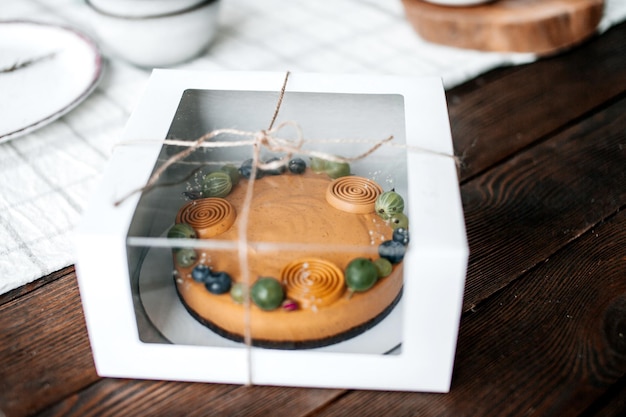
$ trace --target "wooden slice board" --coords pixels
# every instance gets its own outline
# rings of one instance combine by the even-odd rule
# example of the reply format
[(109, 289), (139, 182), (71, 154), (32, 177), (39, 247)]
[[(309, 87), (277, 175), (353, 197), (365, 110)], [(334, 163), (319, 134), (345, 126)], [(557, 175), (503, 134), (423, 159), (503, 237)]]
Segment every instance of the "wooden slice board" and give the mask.
[(594, 33), (603, 14), (604, 0), (498, 0), (481, 5), (456, 7), (436, 5), (422, 0), (402, 0), (407, 18), (419, 35), (425, 40), (450, 46), (488, 51), (511, 52), (527, 52), (546, 56), (580, 43)]

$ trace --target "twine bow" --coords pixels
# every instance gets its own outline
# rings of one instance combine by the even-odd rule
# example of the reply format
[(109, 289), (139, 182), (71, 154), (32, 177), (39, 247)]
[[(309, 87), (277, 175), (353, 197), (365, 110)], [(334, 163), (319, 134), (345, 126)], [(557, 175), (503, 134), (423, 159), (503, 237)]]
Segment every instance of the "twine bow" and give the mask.
[[(300, 154), (323, 159), (334, 162), (347, 163), (363, 159), (370, 155), (383, 145), (394, 139), (393, 135), (378, 141), (363, 153), (353, 157), (343, 157), (319, 151), (303, 149), (305, 141), (301, 126), (296, 121), (285, 121), (273, 127), (284, 96), (284, 92), (289, 72), (287, 73), (274, 115), (268, 129), (257, 131), (249, 131), (227, 128), (217, 129), (207, 133), (194, 141), (168, 139), (161, 141), (164, 145), (172, 145), (185, 147), (185, 149), (167, 159), (151, 176), (145, 185), (132, 191), (116, 201), (113, 205), (118, 206), (131, 196), (138, 192), (145, 192), (155, 187), (162, 174), (173, 164), (186, 158), (200, 148), (221, 148), (247, 146), (253, 146), (253, 160), (251, 177), (256, 179), (256, 171), (276, 169), (287, 164), (294, 154)], [(261, 162), (260, 157), (260, 151), (262, 147), (274, 153), (284, 153), (284, 157), (268, 162)], [(296, 131), (296, 139), (283, 138), (277, 135), (282, 129), (289, 126), (293, 127)], [(220, 135), (229, 135), (241, 137), (245, 139), (236, 141), (212, 141)], [(339, 140), (337, 142), (347, 143), (352, 142), (356, 143), (361, 141)]]

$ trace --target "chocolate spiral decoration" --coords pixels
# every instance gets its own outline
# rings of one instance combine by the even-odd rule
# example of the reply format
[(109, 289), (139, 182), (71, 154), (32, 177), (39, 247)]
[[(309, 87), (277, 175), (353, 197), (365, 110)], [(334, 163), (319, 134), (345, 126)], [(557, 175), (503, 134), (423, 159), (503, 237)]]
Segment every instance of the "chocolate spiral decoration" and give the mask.
[(383, 191), (381, 187), (375, 182), (367, 178), (355, 176), (345, 176), (337, 179), (329, 184), (326, 194), (326, 200), (332, 206), (340, 210), (351, 213), (360, 214), (374, 213), (375, 203), (378, 197)]
[(236, 218), (236, 213), (234, 207), (226, 200), (222, 198), (203, 198), (187, 202), (179, 211), (176, 218), (176, 223), (187, 223), (197, 232), (199, 238), (210, 238), (226, 231), (231, 227)]
[(333, 263), (322, 259), (312, 258), (307, 258), (294, 261), (285, 266), (281, 273), (282, 280), (285, 286), (287, 297), (298, 302), (301, 308), (311, 308), (322, 307), (331, 304), (341, 297), (345, 290), (344, 277), (342, 270)]

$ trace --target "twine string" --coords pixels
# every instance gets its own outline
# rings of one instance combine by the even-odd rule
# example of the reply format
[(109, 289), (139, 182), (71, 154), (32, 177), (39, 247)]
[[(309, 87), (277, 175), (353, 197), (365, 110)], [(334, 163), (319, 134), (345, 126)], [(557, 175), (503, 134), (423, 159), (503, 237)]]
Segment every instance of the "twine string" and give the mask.
[[(136, 193), (146, 192), (155, 187), (162, 174), (172, 165), (186, 158), (201, 147), (218, 148), (253, 146), (253, 168), (256, 176), (256, 170), (269, 170), (278, 168), (287, 164), (294, 154), (300, 154), (323, 159), (333, 162), (352, 162), (366, 158), (386, 143), (394, 139), (393, 135), (375, 142), (371, 147), (361, 154), (351, 157), (345, 157), (314, 150), (302, 149), (305, 142), (302, 130), (298, 123), (291, 121), (283, 121), (274, 128), (256, 132), (233, 129), (216, 129), (202, 136), (194, 141), (172, 140), (163, 140), (158, 142), (168, 145), (184, 146), (184, 150), (168, 158), (151, 176), (145, 185), (133, 190), (113, 203), (116, 207)], [(261, 146), (275, 153), (284, 153), (284, 156), (275, 161), (265, 162), (260, 161), (260, 152)], [(288, 126), (292, 126), (296, 131), (296, 139), (281, 138), (275, 134)], [(231, 141), (211, 141), (212, 139), (225, 134), (251, 138), (247, 140)], [(343, 143), (343, 140), (336, 140), (335, 143)], [(133, 141), (134, 145), (143, 141)], [(123, 145), (128, 143), (119, 143)]]
[[(273, 114), (268, 128), (260, 131), (250, 131), (228, 128), (216, 129), (205, 134), (193, 141), (172, 139), (160, 140), (134, 140), (119, 143), (115, 146), (134, 145), (149, 142), (158, 142), (164, 145), (180, 146), (186, 148), (180, 152), (170, 157), (156, 169), (144, 186), (132, 190), (114, 202), (117, 207), (134, 194), (146, 192), (158, 185), (158, 181), (163, 173), (172, 165), (185, 159), (201, 147), (218, 148), (253, 146), (253, 159), (251, 179), (255, 178), (258, 170), (269, 170), (276, 169), (287, 164), (294, 154), (300, 154), (333, 162), (348, 163), (364, 159), (381, 147), (394, 139), (393, 134), (382, 140), (375, 141), (371, 147), (361, 154), (351, 157), (345, 157), (314, 150), (302, 149), (305, 142), (302, 130), (299, 124), (294, 121), (284, 121), (274, 127), (284, 98), (290, 71), (286, 71)], [(394, 146), (400, 146), (408, 151), (424, 153), (452, 158), (458, 167), (461, 163), (460, 159), (455, 155), (411, 145), (390, 144)], [(268, 162), (261, 162), (260, 157), (261, 146), (272, 152), (286, 154), (281, 158)], [(293, 127), (296, 132), (296, 139), (283, 138), (277, 135), (281, 130), (289, 126)], [(338, 139), (321, 141), (306, 141), (310, 143), (365, 143), (362, 140)], [(220, 135), (229, 135), (242, 138), (236, 141), (213, 141)]]
[[(289, 146), (289, 141), (280, 140), (267, 133), (272, 131), (282, 104), (290, 72), (287, 70), (280, 92), (274, 112), (267, 131), (263, 130), (259, 132), (255, 135), (255, 142), (253, 146), (253, 160), (250, 178), (248, 182), (244, 199), (238, 233), (239, 238), (238, 243), (238, 249), (240, 269), (242, 273), (242, 279), (245, 290), (244, 303), (244, 342), (246, 347), (247, 375), (247, 385), (252, 385), (253, 381), (252, 366), (252, 352), (251, 317), (250, 276), (248, 266), (248, 244), (247, 237), (249, 213), (252, 199), (255, 180), (259, 169), (260, 155), (260, 146), (267, 146), (271, 150), (275, 147), (281, 148)], [(303, 136), (301, 130), (297, 126), (298, 137), (295, 144), (298, 148), (302, 146), (303, 141)], [(282, 158), (281, 162), (287, 158), (291, 159), (291, 152), (288, 151), (286, 156)], [(287, 124), (282, 124), (277, 128), (279, 129)], [(263, 165), (273, 165), (271, 163)]]

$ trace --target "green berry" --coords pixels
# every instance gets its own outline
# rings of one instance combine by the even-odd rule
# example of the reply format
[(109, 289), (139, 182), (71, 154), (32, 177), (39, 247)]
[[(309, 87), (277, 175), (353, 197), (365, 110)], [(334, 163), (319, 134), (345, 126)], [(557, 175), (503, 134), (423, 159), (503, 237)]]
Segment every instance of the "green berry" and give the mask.
[(316, 173), (322, 173), (326, 171), (327, 161), (327, 160), (321, 158), (313, 157), (312, 156), (310, 166), (312, 171)]
[(389, 217), (388, 222), (392, 229), (396, 230), (400, 228), (407, 230), (409, 225), (409, 220), (407, 216), (405, 214), (401, 213), (394, 213)]
[(384, 258), (378, 258), (373, 262), (377, 270), (378, 276), (378, 278), (383, 278), (389, 276), (391, 273), (393, 268), (392, 264), (388, 259)]
[(378, 279), (378, 270), (372, 261), (366, 258), (355, 258), (347, 265), (345, 272), (345, 278), (346, 284), (351, 291), (358, 292), (366, 291), (374, 285)]
[(176, 253), (176, 261), (179, 266), (184, 267), (189, 267), (195, 264), (198, 258), (197, 252), (192, 248), (180, 248)]
[(230, 177), (232, 186), (236, 186), (239, 182), (241, 177), (241, 175), (238, 168), (231, 164), (228, 164), (221, 167), (220, 171), (227, 173)]
[(172, 226), (168, 231), (167, 238), (172, 239), (182, 238), (183, 239), (193, 239), (197, 237), (197, 235), (195, 231), (189, 224), (185, 223), (179, 223)]
[(319, 174), (322, 173), (326, 173), (330, 178), (334, 179), (350, 175), (350, 165), (345, 162), (340, 162), (330, 161), (322, 158), (312, 157), (310, 166), (312, 171)]
[(394, 214), (402, 213), (404, 209), (404, 202), (403, 198), (399, 194), (392, 190), (382, 193), (377, 199), (375, 203), (375, 211), (382, 219), (387, 220)]
[(272, 277), (260, 277), (253, 285), (251, 289), (251, 299), (258, 307), (264, 310), (273, 310), (281, 306), (284, 299), (284, 291), (282, 286), (278, 280)]
[(350, 164), (342, 162), (327, 161), (325, 172), (333, 179), (336, 179), (342, 177), (350, 175)]
[(232, 186), (231, 176), (227, 173), (223, 171), (217, 171), (206, 175), (202, 182), (202, 193), (203, 197), (217, 197), (221, 198), (225, 197), (230, 193)]
[(242, 283), (234, 283), (231, 288), (230, 293), (231, 297), (235, 303), (240, 304), (241, 304), (245, 301), (246, 291), (245, 285)]

